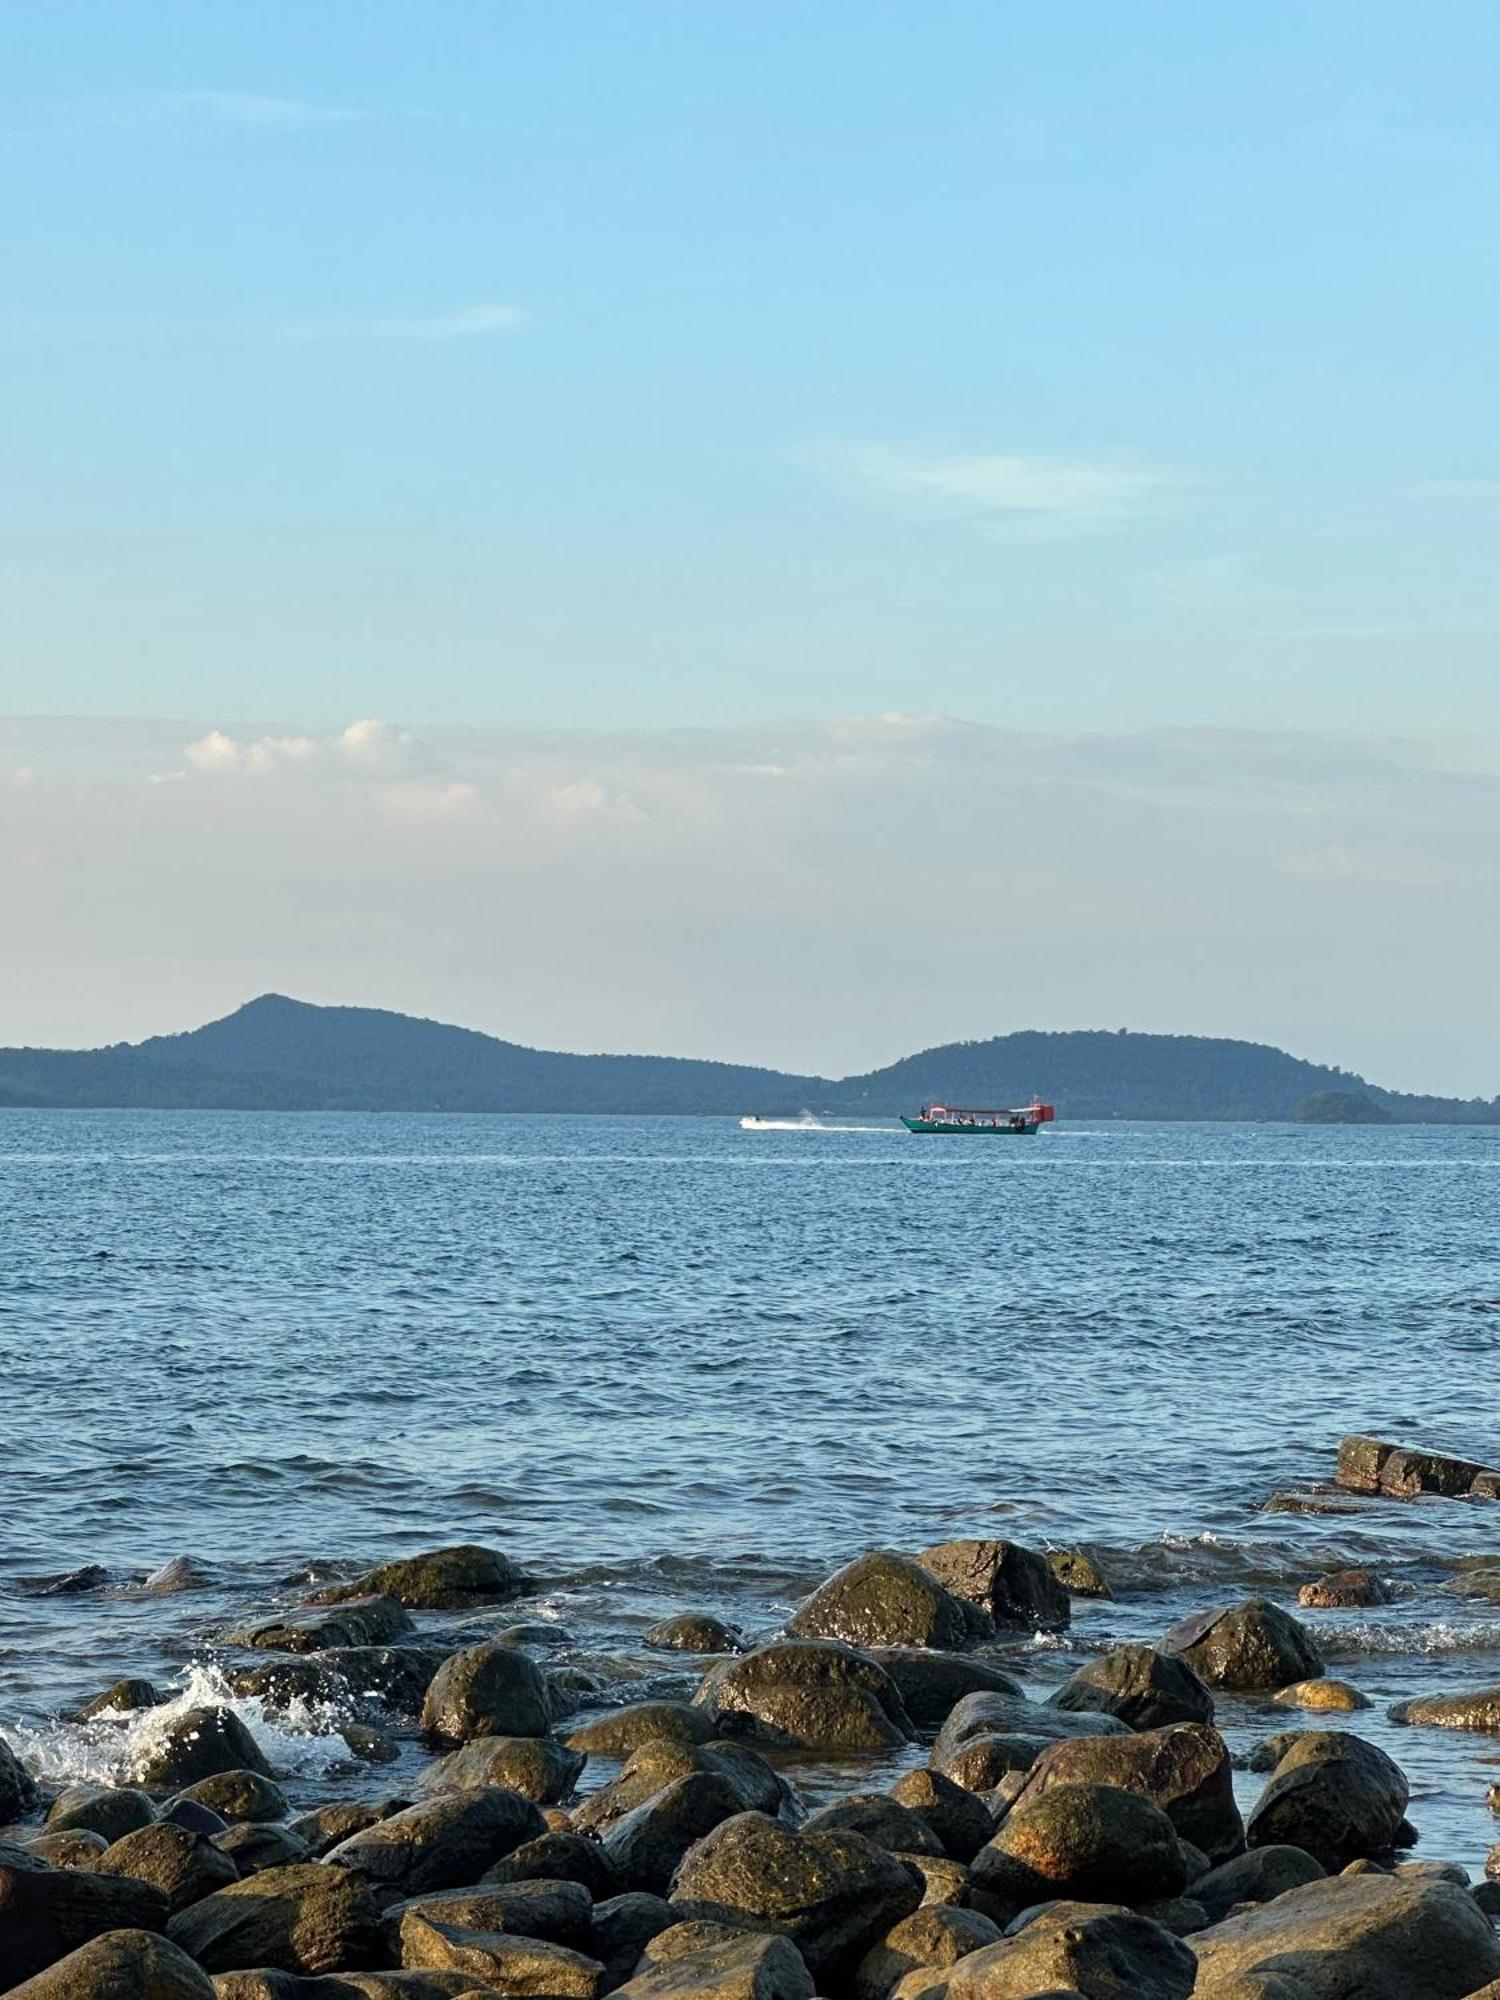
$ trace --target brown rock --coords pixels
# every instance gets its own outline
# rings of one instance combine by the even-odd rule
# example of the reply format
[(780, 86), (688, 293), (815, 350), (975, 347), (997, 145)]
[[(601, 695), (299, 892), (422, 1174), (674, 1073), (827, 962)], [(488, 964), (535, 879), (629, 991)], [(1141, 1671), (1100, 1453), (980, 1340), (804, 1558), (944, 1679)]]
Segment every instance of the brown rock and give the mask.
[(1069, 1623), (1071, 1612), (1068, 1593), (1056, 1579), (1046, 1558), (1020, 1545), (1000, 1540), (956, 1540), (924, 1549), (917, 1558), (951, 1593), (978, 1607), (998, 1627), (1015, 1626), (1037, 1630), (1060, 1630)]
[(1300, 1587), (1297, 1602), (1304, 1607), (1337, 1609), (1366, 1608), (1391, 1602), (1392, 1593), (1375, 1572), (1366, 1568), (1352, 1568), (1327, 1573)]
[(1186, 1868), (1178, 1836), (1168, 1816), (1143, 1795), (1099, 1784), (1061, 1784), (1020, 1798), (971, 1865), (971, 1894), (975, 1907), (1005, 1923), (1030, 1906), (1058, 1898), (1085, 1901), (1117, 1900), (1134, 1906), (1177, 1895), (1186, 1885)]
[(424, 1733), (438, 1743), (455, 1746), (483, 1737), (542, 1737), (549, 1734), (552, 1716), (546, 1683), (532, 1659), (516, 1649), (483, 1643), (451, 1656), (436, 1673), (426, 1693), (421, 1718)]
[(891, 1551), (878, 1549), (856, 1559), (827, 1579), (799, 1608), (786, 1627), (794, 1637), (837, 1640), (857, 1646), (962, 1648), (973, 1632), (973, 1622), (964, 1603), (937, 1580), (929, 1568)]
[[(8, 1991), (9, 2000), (215, 2000), (214, 1988), (208, 1977), (189, 1957), (163, 1937), (147, 1930), (116, 1929), (83, 1945)], [(0, 1977), (14, 1970), (8, 1963), (0, 1968)]]
[(165, 1895), (169, 1915), (240, 1878), (234, 1862), (216, 1850), (204, 1836), (168, 1822), (158, 1822), (124, 1835), (94, 1861), (96, 1872), (149, 1883)]
[(1017, 1804), (1056, 1785), (1084, 1783), (1117, 1787), (1146, 1797), (1166, 1814), (1180, 1838), (1191, 1842), (1213, 1861), (1238, 1851), (1243, 1843), (1243, 1828), (1233, 1791), (1233, 1774), (1228, 1748), (1216, 1730), (1203, 1724), (1179, 1724), (1120, 1738), (1087, 1739), (1051, 1746), (1037, 1761), (1017, 1798)]
[(346, 1839), (327, 1853), (325, 1866), (353, 1870), (406, 1896), (476, 1883), (489, 1867), (546, 1830), (537, 1807), (514, 1792), (499, 1787), (446, 1793), (388, 1816)]
[(268, 1650), (303, 1655), (332, 1648), (382, 1646), (411, 1632), (414, 1624), (403, 1608), (392, 1596), (361, 1594), (333, 1607), (315, 1606), (264, 1619), (227, 1636), (225, 1643), (257, 1650)]
[(571, 1749), (552, 1736), (480, 1737), (438, 1759), (421, 1774), (416, 1787), (424, 1793), (503, 1785), (538, 1804), (552, 1804), (568, 1798), (588, 1761), (585, 1753)]
[(890, 1750), (911, 1739), (911, 1725), (894, 1683), (874, 1659), (837, 1642), (791, 1640), (776, 1642), (718, 1666), (706, 1678), (694, 1699), (714, 1718), (717, 1730), (729, 1733), (748, 1728), (759, 1738), (785, 1747), (827, 1752)]
[(948, 1907), (920, 1908), (895, 1926), (862, 1959), (854, 1975), (852, 2000), (884, 2000), (899, 1979), (921, 1968), (945, 1969), (973, 1952), (999, 1941), (1001, 1934), (998, 1926), (975, 1910)]
[(501, 1552), (476, 1545), (457, 1545), (383, 1563), (351, 1583), (329, 1587), (315, 1594), (313, 1602), (337, 1604), (366, 1595), (387, 1595), (408, 1609), (447, 1610), (477, 1608), (507, 1599), (529, 1587), (529, 1579)]
[(288, 1972), (311, 1974), (374, 1968), (384, 1962), (382, 1905), (362, 1875), (321, 1863), (305, 1863), (263, 1872), (218, 1891), (174, 1915), (167, 1926), (170, 1938), (211, 1973), (261, 1967)]
[(1175, 1626), (1162, 1641), (1162, 1651), (1182, 1657), (1209, 1686), (1245, 1690), (1273, 1690), (1323, 1674), (1323, 1657), (1308, 1632), (1284, 1610), (1264, 1598), (1251, 1598), (1241, 1603), (1200, 1614)]
[(29, 1857), (26, 1868), (0, 1864), (0, 1967), (16, 1985), (106, 1933), (119, 1930), (161, 1931), (167, 1920), (167, 1900), (160, 1890), (142, 1882), (91, 1872), (46, 1869)]
[(173, 1719), (146, 1758), (139, 1774), (142, 1785), (152, 1788), (179, 1790), (215, 1773), (244, 1769), (270, 1777), (270, 1768), (246, 1726), (230, 1708), (207, 1706), (192, 1709)]

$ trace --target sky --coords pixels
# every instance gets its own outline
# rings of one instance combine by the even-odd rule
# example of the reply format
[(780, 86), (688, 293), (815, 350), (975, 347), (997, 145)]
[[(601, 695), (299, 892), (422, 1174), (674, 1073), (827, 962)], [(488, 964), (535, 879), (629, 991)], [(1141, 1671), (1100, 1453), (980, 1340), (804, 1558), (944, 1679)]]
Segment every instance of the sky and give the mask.
[(1500, 15), (1480, 4), (966, 4), (456, 0), (208, 9), (176, 0), (14, 0), (0, 20), (0, 1041), (92, 1042), (187, 1025), (265, 988), (428, 1011), (545, 1045), (656, 1048), (848, 1071), (957, 1034), (1095, 1023), (1250, 1035), (1414, 1087), (1500, 1091), (1484, 1000), (1500, 968), (1488, 882), (1500, 748), (1497, 375)]

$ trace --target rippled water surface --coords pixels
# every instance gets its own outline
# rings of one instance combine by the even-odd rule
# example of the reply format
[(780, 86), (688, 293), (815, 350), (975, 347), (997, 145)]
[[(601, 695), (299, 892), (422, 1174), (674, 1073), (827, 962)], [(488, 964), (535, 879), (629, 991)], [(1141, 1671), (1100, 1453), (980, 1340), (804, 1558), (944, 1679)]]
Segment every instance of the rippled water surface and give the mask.
[[(49, 1769), (79, 1768), (88, 1752), (51, 1720), (67, 1702), (123, 1672), (212, 1672), (214, 1636), (251, 1611), (286, 1601), (312, 1565), (352, 1565), (448, 1540), (492, 1541), (545, 1583), (519, 1614), (558, 1623), (564, 1657), (618, 1684), (673, 1688), (684, 1662), (643, 1657), (636, 1635), (667, 1608), (715, 1608), (766, 1632), (819, 1574), (861, 1549), (979, 1532), (1095, 1549), (1117, 1586), (1114, 1602), (1079, 1606), (1070, 1640), (1021, 1654), (1039, 1689), (1118, 1637), (1154, 1637), (1187, 1610), (1258, 1587), (1292, 1600), (1297, 1583), (1338, 1562), (1374, 1562), (1399, 1588), (1395, 1605), (1366, 1613), (1309, 1614), (1336, 1667), (1378, 1701), (1355, 1725), (1389, 1745), (1412, 1776), (1424, 1851), (1477, 1862), (1492, 1831), (1482, 1800), (1500, 1742), (1391, 1729), (1384, 1704), (1417, 1691), (1500, 1680), (1500, 1606), (1449, 1589), (1463, 1557), (1500, 1555), (1500, 1504), (1375, 1502), (1335, 1515), (1266, 1511), (1271, 1495), (1328, 1477), (1339, 1434), (1360, 1428), (1500, 1455), (1491, 1385), (1500, 1331), (1500, 1130), (1067, 1125), (1033, 1141), (912, 1139), (895, 1128), (745, 1133), (731, 1120), (0, 1112), (0, 1355), (5, 1393), (5, 1535), (0, 1547), (0, 1724)], [(140, 1591), (140, 1579), (178, 1554), (202, 1566), (203, 1586), (168, 1598)], [(1224, 1714), (1237, 1744), (1297, 1718), (1240, 1704)], [(37, 1596), (38, 1582), (91, 1563), (109, 1572), (100, 1589)]]

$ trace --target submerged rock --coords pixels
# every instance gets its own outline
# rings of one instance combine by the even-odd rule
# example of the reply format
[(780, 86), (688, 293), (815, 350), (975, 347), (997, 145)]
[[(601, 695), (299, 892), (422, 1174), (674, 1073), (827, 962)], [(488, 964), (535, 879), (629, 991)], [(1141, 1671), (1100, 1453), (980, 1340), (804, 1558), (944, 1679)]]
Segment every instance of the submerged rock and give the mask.
[(334, 1605), (352, 1598), (376, 1595), (390, 1597), (408, 1609), (457, 1610), (482, 1607), (514, 1596), (530, 1587), (530, 1581), (502, 1552), (477, 1545), (457, 1545), (383, 1563), (350, 1583), (325, 1587), (309, 1601)]
[(1162, 1651), (1182, 1657), (1209, 1686), (1240, 1690), (1273, 1690), (1324, 1674), (1324, 1659), (1309, 1633), (1288, 1613), (1265, 1598), (1251, 1598), (1241, 1603), (1199, 1614), (1176, 1625), (1162, 1641)]
[(1049, 1697), (1049, 1704), (1070, 1711), (1091, 1711), (1114, 1715), (1133, 1730), (1154, 1729), (1178, 1722), (1212, 1723), (1215, 1714), (1212, 1695), (1188, 1662), (1141, 1643), (1120, 1646), (1087, 1662)]
[(1395, 1704), (1387, 1710), (1390, 1721), (1401, 1725), (1426, 1726), (1477, 1733), (1500, 1734), (1500, 1685), (1457, 1694), (1420, 1697)]
[(1391, 1497), (1412, 1498), (1420, 1494), (1493, 1498), (1500, 1489), (1500, 1472), (1456, 1455), (1405, 1447), (1366, 1436), (1354, 1435), (1343, 1438), (1339, 1448), (1336, 1482), (1343, 1488), (1362, 1493), (1378, 1492)]
[(225, 1643), (257, 1650), (270, 1650), (302, 1655), (334, 1648), (382, 1645), (413, 1631), (413, 1621), (394, 1596), (360, 1594), (332, 1608), (302, 1608), (289, 1614), (263, 1620), (229, 1635)]
[(131, 1713), (163, 1704), (165, 1698), (150, 1681), (139, 1677), (126, 1677), (85, 1702), (78, 1711), (81, 1720), (90, 1720), (103, 1716)]
[(773, 1643), (714, 1668), (699, 1689), (694, 1701), (707, 1709), (720, 1729), (751, 1726), (755, 1734), (783, 1747), (822, 1751), (877, 1751), (891, 1749), (911, 1739), (912, 1727), (894, 1683), (873, 1658), (833, 1641), (791, 1640)]
[(1298, 1604), (1305, 1607), (1339, 1609), (1366, 1608), (1391, 1602), (1392, 1593), (1376, 1573), (1368, 1568), (1352, 1568), (1327, 1573), (1301, 1586), (1298, 1592)]
[(1279, 1705), (1310, 1710), (1353, 1712), (1371, 1707), (1371, 1700), (1347, 1682), (1329, 1676), (1293, 1684), (1277, 1692), (1273, 1698)]
[(737, 1653), (744, 1650), (744, 1639), (738, 1629), (709, 1614), (682, 1613), (660, 1620), (648, 1628), (642, 1635), (643, 1643), (657, 1648), (699, 1654)]
[(976, 1607), (998, 1627), (1020, 1627), (1033, 1630), (1061, 1630), (1072, 1617), (1068, 1593), (1058, 1581), (1044, 1555), (1007, 1541), (974, 1539), (949, 1541), (923, 1550), (916, 1559), (950, 1591)]
[(858, 1647), (929, 1647), (950, 1650), (962, 1647), (973, 1634), (974, 1624), (970, 1610), (923, 1565), (891, 1551), (877, 1549), (858, 1558), (827, 1579), (799, 1608), (786, 1627), (794, 1637), (839, 1640)]

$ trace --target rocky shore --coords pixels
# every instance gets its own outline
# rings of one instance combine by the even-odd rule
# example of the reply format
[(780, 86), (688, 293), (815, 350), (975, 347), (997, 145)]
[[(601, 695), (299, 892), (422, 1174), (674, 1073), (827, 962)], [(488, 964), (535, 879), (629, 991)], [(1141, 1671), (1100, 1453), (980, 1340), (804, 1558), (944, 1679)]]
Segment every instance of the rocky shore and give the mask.
[[(1500, 2000), (1500, 1885), (1442, 1858), (1415, 1859), (1408, 1781), (1389, 1753), (1358, 1733), (1361, 1691), (1329, 1674), (1312, 1625), (1320, 1609), (1380, 1605), (1381, 1578), (1355, 1569), (1308, 1579), (1298, 1609), (1254, 1596), (1192, 1616), (1151, 1643), (1115, 1645), (1048, 1690), (1025, 1685), (1033, 1646), (1068, 1627), (1075, 1599), (1109, 1592), (1088, 1555), (971, 1539), (858, 1557), (816, 1587), (775, 1632), (749, 1634), (692, 1607), (652, 1625), (642, 1644), (688, 1677), (680, 1697), (622, 1700), (630, 1685), (547, 1663), (555, 1629), (522, 1621), (529, 1579), (499, 1551), (465, 1545), (380, 1564), (221, 1634), (225, 1698), (190, 1705), (137, 1678), (86, 1694), (77, 1711), (93, 1742), (132, 1746), (117, 1782), (48, 1787), (0, 1743), (0, 1991), (22, 2000), (577, 2000), (1128, 2000)], [(301, 1805), (241, 1713), (247, 1700), (263, 1714), (334, 1713), (362, 1784)], [(1500, 1733), (1500, 1688), (1404, 1702), (1396, 1724)], [(1223, 1705), (1271, 1702), (1287, 1722), (1235, 1757), (1220, 1730)], [(415, 1744), (425, 1760), (383, 1791), (380, 1771)], [(1235, 1792), (1236, 1763), (1263, 1775), (1248, 1811)]]

